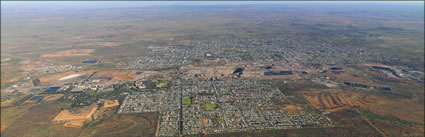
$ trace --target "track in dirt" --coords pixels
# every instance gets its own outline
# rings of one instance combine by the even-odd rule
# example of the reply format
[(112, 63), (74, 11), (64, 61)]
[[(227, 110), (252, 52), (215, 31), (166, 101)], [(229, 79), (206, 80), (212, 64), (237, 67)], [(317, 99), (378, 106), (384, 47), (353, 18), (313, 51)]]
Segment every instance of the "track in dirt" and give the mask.
[(357, 95), (346, 93), (315, 93), (311, 94), (303, 94), (306, 99), (309, 103), (311, 105), (319, 109), (336, 109), (336, 110), (340, 108), (359, 107), (365, 107), (369, 104), (363, 100), (359, 95)]

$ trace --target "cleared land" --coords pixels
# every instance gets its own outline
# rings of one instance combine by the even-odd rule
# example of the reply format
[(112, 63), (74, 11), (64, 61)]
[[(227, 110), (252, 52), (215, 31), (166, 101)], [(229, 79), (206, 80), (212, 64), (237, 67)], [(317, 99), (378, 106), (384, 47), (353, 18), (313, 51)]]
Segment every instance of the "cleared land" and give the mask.
[(64, 94), (52, 94), (54, 95), (50, 95), (43, 98), (44, 101), (55, 101), (60, 98), (64, 96)]
[(35, 106), (32, 104), (28, 104), (23, 106), (7, 107), (2, 107), (1, 110), (1, 132), (8, 127), (17, 120), (26, 114), (32, 106)]
[(69, 104), (57, 103), (47, 103), (43, 104), (38, 104), (30, 108), (28, 112), (18, 119), (12, 124), (5, 129), (1, 134), (3, 136), (19, 137), (28, 136), (56, 137), (65, 135), (72, 136), (78, 136), (80, 132), (78, 128), (71, 128), (65, 127), (61, 124), (58, 124), (54, 122), (50, 122), (61, 110), (63, 108), (69, 106)]
[(101, 120), (98, 122), (90, 124), (85, 128), (83, 132), (80, 136), (101, 136), (105, 137), (126, 136), (155, 136), (156, 127), (158, 114), (156, 113), (140, 113), (138, 114), (127, 114), (115, 115), (109, 118)]
[(328, 109), (329, 111), (333, 111), (346, 108), (353, 107), (365, 107), (368, 105), (358, 94), (350, 93), (322, 93), (320, 94), (304, 94), (304, 96), (310, 104), (311, 105), (319, 109)]
[(92, 115), (96, 112), (97, 108), (97, 105), (93, 105), (85, 109), (80, 110), (80, 112), (78, 113), (73, 113), (68, 110), (64, 110), (59, 113), (52, 121), (57, 122), (69, 121), (80, 120), (90, 120), (92, 119)]
[(94, 52), (94, 49), (70, 49), (72, 50), (67, 50), (54, 53), (50, 54), (45, 54), (40, 57), (43, 58), (50, 58), (63, 57), (67, 57), (84, 56), (91, 56), (90, 53)]
[(134, 80), (135, 77), (131, 76), (114, 76), (114, 79), (117, 80)]
[(89, 71), (77, 72), (66, 72), (50, 75), (43, 76), (39, 78), (41, 83), (45, 83), (54, 82), (62, 80), (67, 80), (65, 79), (71, 78), (71, 76), (73, 77), (77, 75), (85, 75), (90, 74), (96, 71), (94, 70), (87, 70)]
[(119, 106), (119, 104), (118, 100), (109, 100), (105, 102), (103, 106), (103, 108), (107, 108), (112, 107)]

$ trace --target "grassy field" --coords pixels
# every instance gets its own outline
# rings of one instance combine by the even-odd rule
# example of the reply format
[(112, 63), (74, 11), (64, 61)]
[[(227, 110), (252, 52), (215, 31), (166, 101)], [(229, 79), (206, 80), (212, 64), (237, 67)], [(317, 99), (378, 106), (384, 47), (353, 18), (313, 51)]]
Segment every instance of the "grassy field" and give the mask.
[(202, 108), (206, 110), (211, 110), (216, 108), (218, 106), (215, 104), (206, 104), (202, 105)]
[(159, 85), (158, 83), (156, 87), (160, 88), (164, 88), (168, 87), (168, 84), (166, 83), (159, 83)]
[(125, 136), (154, 136), (157, 122), (156, 122), (158, 114), (156, 113), (143, 113), (139, 114), (128, 114), (116, 115), (111, 117), (105, 118), (100, 120), (86, 125), (80, 136), (82, 137), (89, 136), (102, 136), (106, 137)]
[(12, 124), (18, 119), (25, 115), (33, 105), (32, 104), (28, 104), (28, 105), (21, 106), (7, 107), (2, 107), (1, 110), (1, 130), (3, 133), (3, 130), (10, 126)]
[(2, 132), (2, 135), (7, 136), (63, 136), (61, 135), (77, 136), (79, 133), (79, 129), (67, 128), (64, 127), (60, 124), (52, 123), (51, 121), (59, 112), (64, 107), (70, 104), (54, 103), (47, 103), (45, 104), (39, 104), (34, 106), (29, 109), (27, 113), (25, 113), (13, 123)]
[(191, 100), (190, 97), (184, 97), (183, 100), (182, 104), (183, 103), (185, 105), (191, 104)]
[[(11, 60), (4, 62), (2, 60), (1, 65), (1, 89), (5, 89), (5, 88), (9, 87), (14, 84), (21, 80), (21, 79), (23, 76), (22, 71), (19, 70), (18, 60)], [(2, 58), (4, 58), (3, 56)]]

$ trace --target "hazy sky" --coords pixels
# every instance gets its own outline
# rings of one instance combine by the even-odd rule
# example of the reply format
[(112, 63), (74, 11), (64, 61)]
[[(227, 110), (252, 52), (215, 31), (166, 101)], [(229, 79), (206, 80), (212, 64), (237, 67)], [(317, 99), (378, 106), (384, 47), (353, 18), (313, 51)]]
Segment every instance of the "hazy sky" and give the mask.
[(20, 8), (31, 9), (61, 8), (72, 8), (76, 9), (83, 8), (105, 8), (128, 7), (132, 7), (155, 6), (180, 5), (233, 5), (256, 4), (363, 4), (386, 5), (408, 5), (423, 6), (425, 1), (297, 1), (299, 2), (293, 1), (1, 1), (2, 12), (6, 10), (11, 9), (19, 10)]
[(242, 4), (256, 4), (279, 3), (287, 3), (285, 4), (294, 3), (298, 4), (315, 3), (370, 3), (393, 4), (424, 4), (424, 1), (297, 1), (299, 2), (293, 1), (2, 1), (2, 6), (15, 5), (40, 5), (73, 6), (93, 6), (101, 4), (102, 5), (112, 5), (116, 6), (131, 5), (218, 5), (237, 4), (235, 5)]

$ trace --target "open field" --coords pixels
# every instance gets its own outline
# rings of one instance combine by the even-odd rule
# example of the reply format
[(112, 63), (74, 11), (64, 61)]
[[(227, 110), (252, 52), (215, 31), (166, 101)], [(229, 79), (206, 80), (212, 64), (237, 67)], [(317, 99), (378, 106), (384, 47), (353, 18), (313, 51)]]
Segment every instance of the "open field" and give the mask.
[(2, 132), (2, 136), (18, 137), (27, 136), (46, 136), (55, 137), (64, 135), (73, 136), (78, 136), (79, 130), (77, 129), (64, 127), (62, 124), (57, 124), (50, 122), (61, 110), (61, 108), (70, 105), (59, 103), (48, 103), (44, 104), (38, 104), (34, 106), (26, 113), (7, 128)]
[(40, 57), (43, 58), (49, 58), (62, 57), (66, 57), (83, 56), (90, 56), (90, 53), (94, 52), (94, 49), (72, 49), (70, 50), (60, 51), (60, 52), (49, 54), (45, 54)]
[(87, 125), (80, 136), (101, 136), (105, 137), (124, 136), (155, 136), (157, 113), (141, 113), (139, 114), (124, 114), (112, 116), (111, 118), (101, 120)]
[(54, 95), (49, 95), (43, 98), (44, 101), (55, 101), (60, 98), (64, 96), (64, 94), (52, 94)]
[(366, 99), (374, 105), (369, 106), (369, 110), (378, 114), (382, 116), (391, 116), (396, 117), (400, 119), (413, 122), (418, 124), (419, 125), (423, 125), (424, 123), (424, 110), (423, 103), (417, 101), (417, 99), (397, 99), (385, 97), (373, 96), (367, 96)]
[[(80, 45), (77, 45), (83, 47), (88, 46), (101, 46), (110, 47), (119, 46), (120, 44), (121, 43), (113, 42), (88, 42)], [(75, 39), (69, 39), (69, 41), (75, 41)], [(81, 42), (83, 42), (82, 40)]]
[[(153, 136), (155, 133), (157, 114), (155, 113), (132, 114), (120, 115), (109, 115), (93, 122), (88, 122), (85, 120), (69, 120), (69, 116), (62, 120), (69, 121), (64, 123), (50, 122), (59, 116), (63, 116), (60, 108), (67, 107), (67, 104), (47, 103), (48, 104), (29, 105), (14, 107), (2, 108), (2, 136), (20, 137), (23, 136), (47, 136), (54, 137), (66, 135), (69, 136), (115, 136), (119, 135), (132, 136), (136, 136), (140, 135), (145, 136)], [(85, 128), (81, 128), (85, 123), (89, 124)], [(71, 118), (75, 119), (75, 115)]]
[(303, 109), (299, 106), (293, 105), (286, 105), (286, 106), (281, 108), (282, 111), (285, 112), (290, 115), (298, 114), (299, 110)]
[(1, 107), (1, 132), (12, 124), (18, 119), (25, 115), (29, 110), (32, 106), (35, 106), (32, 104), (29, 104), (21, 106), (5, 107)]
[(133, 70), (129, 70), (111, 69), (99, 69), (95, 75), (93, 76), (94, 78), (99, 77), (109, 77), (115, 79), (113, 80), (122, 81), (127, 81), (134, 80), (136, 77), (134, 73), (137, 71)]
[(92, 73), (96, 71), (92, 70), (88, 70), (90, 71), (76, 72), (68, 72), (58, 73), (56, 74), (43, 76), (39, 78), (41, 83), (45, 83), (54, 82), (62, 80), (66, 80), (72, 78), (74, 78), (78, 76), (91, 74)]
[(130, 76), (114, 76), (114, 79), (117, 80), (132, 80), (136, 77)]
[(19, 70), (19, 65), (10, 64), (6, 64), (2, 62), (1, 65), (1, 89), (5, 89), (5, 88), (9, 87), (19, 81), (23, 76), (22, 72), (20, 71)]
[(319, 109), (330, 109), (332, 112), (331, 108), (337, 110), (338, 108), (357, 107), (365, 107), (370, 103), (368, 103), (362, 99), (362, 97), (357, 94), (353, 93), (325, 93), (321, 94), (305, 94), (304, 96), (308, 101), (311, 105)]

